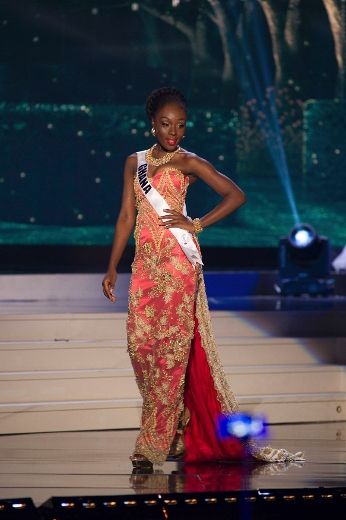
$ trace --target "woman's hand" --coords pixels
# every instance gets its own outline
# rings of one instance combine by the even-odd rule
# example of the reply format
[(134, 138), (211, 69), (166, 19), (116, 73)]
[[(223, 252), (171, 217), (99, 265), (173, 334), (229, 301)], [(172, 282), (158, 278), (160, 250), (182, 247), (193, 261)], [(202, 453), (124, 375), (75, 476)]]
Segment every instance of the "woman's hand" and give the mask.
[(188, 231), (194, 234), (194, 228), (191, 220), (178, 211), (171, 209), (163, 209), (168, 214), (159, 218), (161, 221), (160, 226), (164, 226), (168, 229), (172, 227), (176, 228), (180, 228)]
[(115, 269), (107, 272), (102, 282), (102, 286), (104, 295), (112, 302), (116, 302), (116, 297), (113, 293), (113, 291), (117, 277), (117, 273)]

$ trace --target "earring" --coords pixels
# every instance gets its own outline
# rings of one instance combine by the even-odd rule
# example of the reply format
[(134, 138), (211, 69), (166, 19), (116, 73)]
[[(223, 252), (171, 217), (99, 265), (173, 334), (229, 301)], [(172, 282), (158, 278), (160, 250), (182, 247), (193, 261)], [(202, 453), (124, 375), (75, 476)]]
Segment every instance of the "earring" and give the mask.
[(151, 132), (151, 133), (154, 137), (156, 135), (156, 131), (154, 127), (152, 127)]

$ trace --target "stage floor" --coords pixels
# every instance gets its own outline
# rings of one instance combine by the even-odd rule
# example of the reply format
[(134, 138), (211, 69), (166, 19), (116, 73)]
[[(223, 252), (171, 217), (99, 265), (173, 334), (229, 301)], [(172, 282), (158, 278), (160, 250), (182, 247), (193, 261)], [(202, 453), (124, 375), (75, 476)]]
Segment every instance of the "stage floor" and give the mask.
[(0, 436), (0, 498), (31, 497), (37, 507), (52, 496), (125, 495), (159, 493), (206, 492), (294, 488), (346, 487), (346, 422), (335, 423), (272, 425), (269, 430), (270, 438), (267, 442), (276, 447), (284, 447), (292, 451), (305, 450), (306, 461), (301, 463), (279, 464), (250, 464), (220, 463), (193, 465), (186, 465), (170, 462), (154, 467), (153, 474), (132, 475), (132, 468), (129, 459), (137, 434), (137, 430), (70, 432), (37, 434), (7, 435)]

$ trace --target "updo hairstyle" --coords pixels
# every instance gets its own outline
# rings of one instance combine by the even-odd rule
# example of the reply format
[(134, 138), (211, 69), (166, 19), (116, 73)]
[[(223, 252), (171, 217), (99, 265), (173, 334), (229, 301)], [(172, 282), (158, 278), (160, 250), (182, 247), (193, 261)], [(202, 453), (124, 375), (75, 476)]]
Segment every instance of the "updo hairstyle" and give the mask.
[(151, 122), (158, 110), (167, 103), (174, 102), (182, 106), (182, 108), (187, 112), (187, 104), (185, 96), (178, 90), (173, 87), (163, 87), (153, 91), (147, 99), (146, 104), (146, 112), (148, 117)]

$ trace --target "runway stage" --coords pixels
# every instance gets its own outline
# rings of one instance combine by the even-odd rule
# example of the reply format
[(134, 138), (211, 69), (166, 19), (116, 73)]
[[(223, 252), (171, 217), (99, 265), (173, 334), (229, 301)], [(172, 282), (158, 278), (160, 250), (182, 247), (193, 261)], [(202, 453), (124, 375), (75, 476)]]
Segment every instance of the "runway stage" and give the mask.
[[(167, 462), (150, 474), (133, 474), (129, 459), (137, 432), (141, 404), (126, 350), (125, 332), (127, 275), (119, 279), (119, 302), (116, 309), (99, 294), (101, 275), (11, 275), (0, 277), (0, 496), (0, 519), (21, 518), (77, 519), (82, 518), (220, 518), (337, 518), (343, 516), (346, 503), (346, 372), (346, 303), (344, 293), (328, 299), (281, 298), (271, 293), (273, 276), (245, 273), (239, 282), (232, 273), (228, 275), (227, 295), (209, 292), (213, 324), (222, 362), (243, 410), (265, 412), (270, 421), (268, 444), (294, 451), (305, 450), (306, 462), (289, 464), (221, 463), (195, 465)], [(30, 502), (21, 502), (22, 497), (31, 497), (33, 501), (30, 517)], [(28, 507), (15, 510), (12, 505), (26, 503)], [(344, 287), (344, 279), (339, 279), (339, 286)], [(210, 288), (217, 285), (213, 279)]]
[[(307, 461), (301, 463), (279, 464), (248, 464), (220, 463), (193, 465), (184, 465), (174, 462), (166, 462), (162, 467), (156, 466), (153, 473), (133, 475), (129, 456), (133, 448), (137, 430), (44, 433), (40, 434), (6, 435), (0, 437), (0, 497), (5, 498), (32, 497), (37, 508), (53, 497), (78, 497), (88, 498), (99, 496), (98, 507), (102, 510), (101, 505), (107, 496), (121, 503), (128, 497), (136, 501), (143, 518), (147, 518), (143, 512), (151, 509), (143, 503), (149, 500), (158, 500), (158, 495), (184, 500), (191, 497), (200, 501), (213, 497), (221, 501), (239, 496), (238, 491), (246, 491), (248, 496), (256, 496), (259, 501), (269, 494), (276, 497), (276, 502), (287, 500), (279, 497), (298, 497), (315, 495), (315, 499), (304, 498), (306, 502), (321, 501), (330, 504), (333, 500), (340, 501), (337, 495), (343, 494), (344, 508), (346, 504), (346, 423), (271, 425), (269, 442), (275, 446), (282, 446), (293, 451), (304, 449)], [(336, 499), (318, 497), (334, 494)], [(212, 504), (208, 503), (208, 515), (212, 510)], [(165, 518), (162, 516), (148, 516), (148, 518)], [(175, 508), (171, 505), (168, 509), (173, 513)], [(136, 506), (128, 509), (134, 514)], [(190, 504), (190, 513), (193, 513), (193, 504)]]

